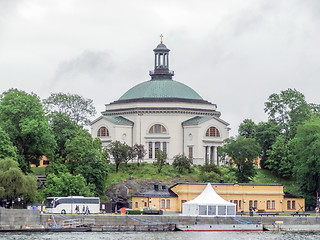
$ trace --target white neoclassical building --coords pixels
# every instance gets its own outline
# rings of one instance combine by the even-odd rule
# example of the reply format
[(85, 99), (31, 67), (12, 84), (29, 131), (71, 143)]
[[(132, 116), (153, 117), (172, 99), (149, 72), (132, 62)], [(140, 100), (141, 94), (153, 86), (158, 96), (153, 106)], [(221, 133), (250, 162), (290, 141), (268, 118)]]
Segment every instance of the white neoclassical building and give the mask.
[(217, 106), (205, 100), (195, 91), (191, 88), (180, 82), (173, 80), (174, 72), (169, 70), (169, 50), (162, 42), (153, 50), (155, 55), (154, 70), (149, 72), (151, 79), (141, 83), (133, 87), (126, 92), (117, 100), (111, 103), (107, 104), (105, 110), (102, 115), (91, 123), (91, 131), (92, 137), (99, 137), (105, 147), (112, 141), (119, 141), (124, 142), (130, 146), (137, 144), (143, 144), (147, 153), (143, 160), (153, 162), (155, 159), (156, 152), (160, 149), (166, 152), (170, 163), (174, 156), (183, 153), (187, 156), (193, 159), (193, 164), (201, 164), (212, 162), (216, 164), (223, 164), (223, 162), (219, 162), (217, 156), (217, 147), (222, 146), (224, 139), (228, 138), (229, 132), (228, 123), (220, 118), (221, 113), (216, 110)]

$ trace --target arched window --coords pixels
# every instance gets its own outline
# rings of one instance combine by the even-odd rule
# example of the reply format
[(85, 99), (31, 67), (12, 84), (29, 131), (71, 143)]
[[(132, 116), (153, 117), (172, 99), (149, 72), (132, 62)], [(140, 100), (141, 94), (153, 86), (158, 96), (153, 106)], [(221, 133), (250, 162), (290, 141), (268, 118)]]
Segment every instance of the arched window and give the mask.
[(166, 133), (166, 129), (163, 125), (159, 124), (155, 124), (149, 129), (149, 133), (152, 134), (164, 134)]
[(220, 137), (220, 134), (218, 129), (214, 127), (210, 127), (210, 129), (209, 127), (206, 133), (206, 136), (213, 137)]
[(105, 127), (101, 127), (98, 131), (97, 136), (100, 137), (109, 136), (109, 132), (107, 128)]

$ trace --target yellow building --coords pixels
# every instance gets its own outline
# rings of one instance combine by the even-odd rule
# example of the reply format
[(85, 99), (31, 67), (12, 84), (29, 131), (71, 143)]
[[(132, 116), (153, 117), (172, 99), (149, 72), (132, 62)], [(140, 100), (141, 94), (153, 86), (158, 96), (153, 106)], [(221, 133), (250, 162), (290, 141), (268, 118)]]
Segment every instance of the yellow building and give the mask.
[[(284, 193), (282, 184), (257, 184), (235, 183), (212, 183), (213, 188), (223, 199), (237, 204), (237, 212), (248, 212), (252, 209), (261, 212), (286, 212), (305, 211), (305, 199), (301, 197), (286, 193)], [(145, 208), (156, 209), (160, 209), (165, 211), (180, 212), (182, 211), (182, 203), (192, 200), (200, 194), (205, 188), (207, 184), (205, 183), (178, 183), (168, 189), (164, 186), (155, 185), (153, 190), (145, 193), (132, 195), (132, 208), (137, 210)]]

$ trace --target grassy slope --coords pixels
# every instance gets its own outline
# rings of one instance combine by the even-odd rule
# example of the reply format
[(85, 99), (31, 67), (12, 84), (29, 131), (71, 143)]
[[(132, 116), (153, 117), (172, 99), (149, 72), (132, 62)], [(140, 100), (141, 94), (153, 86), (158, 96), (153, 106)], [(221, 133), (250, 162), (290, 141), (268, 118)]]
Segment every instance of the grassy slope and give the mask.
[[(142, 163), (138, 168), (136, 163), (132, 163), (127, 166), (120, 166), (119, 172), (116, 174), (114, 165), (111, 166), (106, 183), (108, 189), (112, 185), (122, 182), (132, 176), (136, 179), (154, 179), (168, 183), (172, 183), (171, 179), (176, 179), (180, 182), (191, 181), (198, 181), (199, 183), (200, 167), (198, 166), (193, 166), (190, 174), (186, 172), (182, 175), (177, 172), (172, 165), (165, 165), (159, 175), (157, 169), (154, 165), (146, 163)], [(288, 192), (295, 194), (299, 194), (299, 190), (297, 185), (295, 184), (293, 180), (283, 179), (276, 176), (272, 175), (270, 171), (262, 169), (258, 169), (255, 177), (251, 183), (279, 183), (285, 186), (283, 191)], [(226, 180), (230, 179), (230, 175), (225, 177), (221, 177)]]

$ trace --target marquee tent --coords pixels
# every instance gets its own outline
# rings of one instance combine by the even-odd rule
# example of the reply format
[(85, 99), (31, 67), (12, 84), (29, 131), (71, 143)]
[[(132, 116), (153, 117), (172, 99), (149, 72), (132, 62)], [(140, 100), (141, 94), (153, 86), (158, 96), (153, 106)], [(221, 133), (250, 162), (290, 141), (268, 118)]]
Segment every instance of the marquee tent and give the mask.
[(236, 204), (227, 201), (220, 197), (215, 191), (209, 182), (206, 187), (202, 193), (194, 199), (188, 202), (183, 203), (182, 210), (182, 215), (193, 216), (226, 216), (228, 217), (236, 215)]

